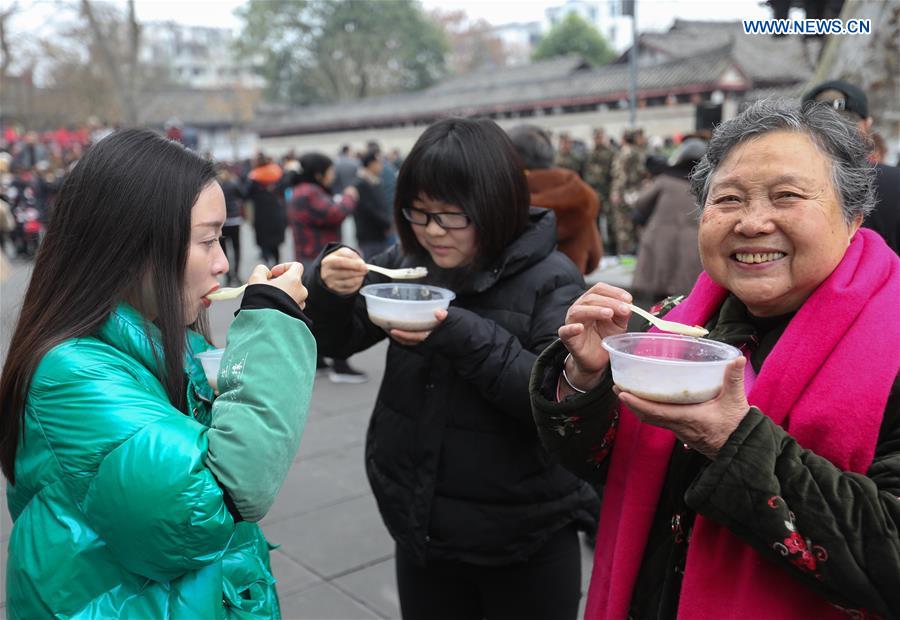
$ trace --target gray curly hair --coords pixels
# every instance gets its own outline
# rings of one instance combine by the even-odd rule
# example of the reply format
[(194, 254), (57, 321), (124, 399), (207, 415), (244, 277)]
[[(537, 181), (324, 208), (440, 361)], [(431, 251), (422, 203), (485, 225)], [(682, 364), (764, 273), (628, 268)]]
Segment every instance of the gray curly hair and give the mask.
[(868, 160), (869, 149), (866, 141), (855, 124), (827, 105), (816, 102), (806, 102), (801, 105), (785, 100), (758, 100), (736, 117), (718, 126), (713, 135), (705, 155), (693, 170), (691, 177), (691, 188), (701, 210), (705, 205), (713, 175), (734, 147), (748, 140), (773, 131), (786, 130), (807, 134), (832, 164), (831, 182), (840, 200), (844, 218), (849, 222), (872, 211), (875, 204), (875, 170)]

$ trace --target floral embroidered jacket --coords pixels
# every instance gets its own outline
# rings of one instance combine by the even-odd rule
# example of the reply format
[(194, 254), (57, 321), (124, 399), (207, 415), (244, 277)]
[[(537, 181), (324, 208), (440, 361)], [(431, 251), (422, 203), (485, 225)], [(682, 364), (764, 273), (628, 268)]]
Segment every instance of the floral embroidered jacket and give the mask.
[[(678, 447), (674, 452), (655, 515), (628, 614), (633, 619), (675, 618), (691, 529), (697, 513), (716, 520), (786, 569), (785, 573), (845, 610), (853, 618), (900, 618), (900, 388), (895, 380), (880, 431), (875, 457), (866, 477), (843, 472), (824, 459), (801, 447), (786, 431), (753, 407), (726, 444), (721, 457), (712, 463), (698, 453)], [(557, 455), (565, 466), (600, 489), (604, 484), (617, 425), (616, 399), (609, 376), (591, 392), (556, 403), (556, 385), (567, 352), (558, 340), (538, 358), (531, 381), (533, 410), (539, 433), (549, 451)], [(791, 318), (787, 316), (763, 320), (750, 317), (742, 303), (729, 296), (711, 327), (711, 338), (738, 346), (751, 345), (751, 362), (757, 373)], [(666, 300), (653, 311), (662, 316), (681, 300), (677, 298)], [(650, 327), (643, 319), (635, 318), (628, 331), (644, 331)], [(802, 512), (806, 526), (799, 532), (795, 512)]]

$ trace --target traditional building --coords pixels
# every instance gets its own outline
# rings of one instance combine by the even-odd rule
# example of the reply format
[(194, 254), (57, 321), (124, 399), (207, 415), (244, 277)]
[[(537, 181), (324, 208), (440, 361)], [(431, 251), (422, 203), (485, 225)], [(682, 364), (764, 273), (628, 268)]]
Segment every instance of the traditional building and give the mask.
[[(445, 116), (487, 116), (506, 126), (530, 121), (587, 140), (595, 126), (603, 126), (613, 135), (628, 127), (629, 70), (626, 53), (616, 63), (596, 68), (578, 56), (563, 57), (523, 66), (487, 70), (451, 78), (423, 91), (368, 98), (357, 101), (263, 112), (256, 123), (262, 148), (274, 154), (293, 148), (335, 149), (343, 143), (359, 141), (360, 133), (378, 138), (385, 144), (407, 150), (427, 125)], [(638, 124), (653, 136), (694, 131), (700, 109), (718, 111), (718, 118), (731, 117), (748, 94), (775, 89), (778, 94), (797, 94), (813, 70), (804, 45), (799, 38), (750, 37), (742, 34), (739, 22), (693, 22), (678, 20), (666, 33), (640, 35), (638, 43), (639, 69), (637, 77)]]

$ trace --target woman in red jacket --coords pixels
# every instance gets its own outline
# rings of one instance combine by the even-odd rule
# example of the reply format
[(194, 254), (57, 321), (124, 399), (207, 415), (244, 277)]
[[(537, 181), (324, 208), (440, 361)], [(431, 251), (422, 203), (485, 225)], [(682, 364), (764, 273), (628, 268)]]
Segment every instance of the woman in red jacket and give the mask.
[[(289, 220), (293, 233), (296, 260), (309, 268), (327, 243), (341, 241), (341, 224), (347, 216), (354, 212), (359, 202), (359, 191), (353, 186), (346, 187), (342, 194), (332, 196), (330, 190), (335, 178), (335, 170), (332, 160), (324, 154), (313, 152), (300, 157), (301, 172), (293, 192), (289, 212)], [(333, 359), (328, 378), (334, 383), (365, 383), (368, 379), (366, 374), (351, 367), (346, 359)], [(317, 359), (317, 368), (322, 369), (328, 368), (324, 358)]]

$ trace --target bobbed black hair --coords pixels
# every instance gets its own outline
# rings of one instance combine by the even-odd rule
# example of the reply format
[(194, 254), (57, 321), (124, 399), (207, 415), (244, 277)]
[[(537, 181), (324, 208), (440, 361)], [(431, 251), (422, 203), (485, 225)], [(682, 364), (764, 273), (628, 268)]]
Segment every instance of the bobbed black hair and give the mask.
[(397, 182), (394, 209), (398, 235), (405, 253), (427, 258), (427, 251), (418, 243), (410, 223), (402, 216), (402, 210), (412, 206), (422, 196), (457, 206), (470, 217), (475, 228), (478, 252), (474, 265), (482, 267), (490, 264), (498, 258), (506, 247), (523, 232), (527, 224), (530, 199), (522, 162), (507, 134), (491, 119), (448, 118), (433, 124), (420, 136), (401, 167)]

